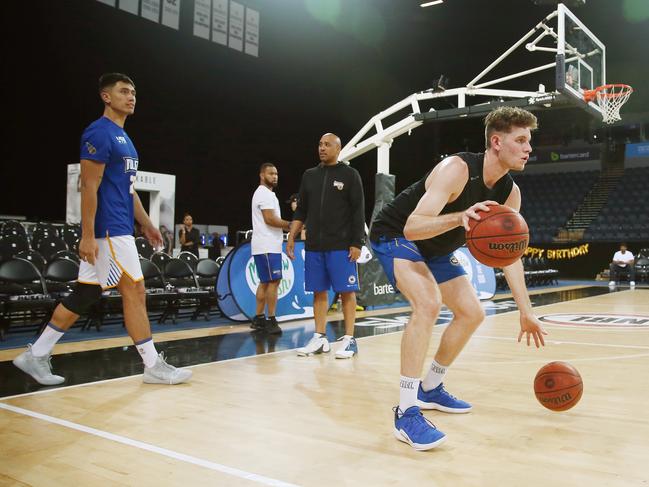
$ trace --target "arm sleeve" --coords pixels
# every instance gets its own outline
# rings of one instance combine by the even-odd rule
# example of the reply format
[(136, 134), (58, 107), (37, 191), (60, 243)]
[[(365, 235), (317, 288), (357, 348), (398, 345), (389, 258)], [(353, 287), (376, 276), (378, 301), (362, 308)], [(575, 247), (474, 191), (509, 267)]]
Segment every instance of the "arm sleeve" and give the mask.
[(298, 220), (305, 223), (308, 212), (308, 197), (306, 187), (305, 178), (306, 174), (303, 174), (301, 182), (299, 192), (299, 197), (296, 209), (293, 216), (293, 220)]
[(353, 182), (350, 194), (350, 202), (352, 213), (351, 226), (351, 239), (350, 246), (361, 248), (365, 240), (365, 223), (364, 194), (362, 182), (359, 174), (357, 170), (353, 169)]
[(110, 138), (108, 132), (96, 128), (86, 129), (81, 138), (80, 155), (80, 159), (84, 159), (106, 164), (110, 161), (111, 149)]

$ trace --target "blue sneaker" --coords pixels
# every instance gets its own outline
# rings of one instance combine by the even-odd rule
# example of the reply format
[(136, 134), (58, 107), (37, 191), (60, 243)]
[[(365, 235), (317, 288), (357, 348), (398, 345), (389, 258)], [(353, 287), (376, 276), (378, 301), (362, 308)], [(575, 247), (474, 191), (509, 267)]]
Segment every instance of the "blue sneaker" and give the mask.
[(344, 336), (336, 341), (341, 343), (341, 345), (335, 353), (335, 357), (338, 359), (347, 359), (352, 357), (358, 353), (358, 349), (357, 344), (355, 338), (347, 339), (347, 341)]
[(415, 449), (419, 451), (424, 451), (434, 448), (444, 442), (446, 438), (445, 434), (439, 430), (427, 419), (423, 415), (418, 406), (413, 406), (403, 412), (396, 406), (393, 410), (395, 414), (395, 420), (394, 435), (399, 440), (409, 444)]
[(434, 409), (449, 413), (468, 413), (472, 408), (471, 404), (461, 400), (448, 393), (444, 388), (442, 383), (435, 388), (429, 391), (424, 391), (420, 382), (417, 398), (417, 404), (420, 408), (429, 410)]

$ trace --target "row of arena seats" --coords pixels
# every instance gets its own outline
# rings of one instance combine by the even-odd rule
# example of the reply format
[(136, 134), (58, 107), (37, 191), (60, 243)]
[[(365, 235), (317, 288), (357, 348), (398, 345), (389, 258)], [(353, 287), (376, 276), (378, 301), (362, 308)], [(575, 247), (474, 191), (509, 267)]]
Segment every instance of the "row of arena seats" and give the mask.
[[(33, 262), (20, 257), (13, 257), (0, 264), (0, 340), (11, 327), (39, 330), (47, 323), (55, 306), (73, 291), (77, 279), (79, 266), (78, 261), (65, 257), (56, 258), (46, 264), (41, 272)], [(216, 280), (222, 262), (209, 259), (198, 259), (192, 254), (183, 258), (173, 258), (166, 254), (154, 253), (151, 260), (141, 257), (140, 261), (144, 277), (148, 311), (152, 320), (156, 318), (159, 324), (170, 318), (175, 324), (181, 310), (190, 311), (192, 321), (202, 315), (207, 320), (214, 309), (218, 309), (215, 287)], [(103, 293), (101, 299), (87, 314), (82, 329), (87, 329), (94, 323), (96, 329), (100, 330), (107, 316), (122, 315), (121, 297), (116, 290), (108, 290)]]
[[(532, 257), (524, 256), (522, 259), (524, 270), (526, 284), (528, 287), (541, 286), (546, 286), (558, 284), (559, 270), (551, 268), (547, 259), (539, 257)], [(496, 282), (496, 286), (499, 290), (509, 289), (502, 269), (495, 269)]]
[(590, 241), (619, 241), (638, 242), (649, 241), (649, 200), (643, 196), (649, 187), (649, 168), (644, 167), (640, 168), (629, 168), (625, 170), (615, 189), (610, 193), (606, 204), (584, 234), (584, 238)]
[(19, 222), (10, 220), (3, 223), (0, 229), (0, 262), (4, 262), (22, 252), (36, 251), (45, 262), (37, 262), (41, 266), (50, 261), (63, 256), (71, 257), (77, 253), (78, 244), (81, 234), (79, 225), (65, 225), (57, 227), (50, 223), (38, 223), (31, 226), (29, 230)]
[(576, 172), (518, 175), (513, 179), (521, 189), (522, 197), (521, 213), (526, 220), (530, 229), (531, 242), (544, 243), (552, 242), (559, 228), (563, 227), (572, 215), (599, 177), (599, 171), (574, 171)]

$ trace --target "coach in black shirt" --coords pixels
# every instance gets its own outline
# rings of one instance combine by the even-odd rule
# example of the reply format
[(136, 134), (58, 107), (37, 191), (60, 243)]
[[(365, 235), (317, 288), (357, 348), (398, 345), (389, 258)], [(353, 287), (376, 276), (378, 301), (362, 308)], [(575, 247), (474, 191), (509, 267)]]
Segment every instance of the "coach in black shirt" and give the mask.
[(179, 239), (181, 246), (181, 251), (187, 251), (192, 253), (197, 257), (199, 257), (199, 250), (200, 235), (199, 230), (193, 227), (193, 218), (189, 213), (185, 213), (182, 226), (179, 231)]
[(294, 241), (305, 223), (308, 227), (305, 246), (305, 290), (314, 292), (314, 315), (316, 327), (316, 334), (305, 347), (298, 349), (298, 355), (304, 356), (330, 351), (330, 346), (325, 334), (328, 305), (328, 290), (333, 287), (334, 292), (341, 294), (345, 324), (345, 336), (340, 339), (342, 343), (336, 352), (336, 358), (351, 358), (358, 350), (353, 336), (356, 308), (355, 292), (359, 290), (358, 275), (356, 262), (360, 255), (365, 233), (363, 188), (359, 173), (347, 164), (337, 161), (342, 147), (340, 140), (335, 134), (327, 133), (321, 137), (318, 151), (321, 164), (304, 172), (301, 183), (297, 208), (294, 214), (287, 244), (287, 255), (294, 259)]

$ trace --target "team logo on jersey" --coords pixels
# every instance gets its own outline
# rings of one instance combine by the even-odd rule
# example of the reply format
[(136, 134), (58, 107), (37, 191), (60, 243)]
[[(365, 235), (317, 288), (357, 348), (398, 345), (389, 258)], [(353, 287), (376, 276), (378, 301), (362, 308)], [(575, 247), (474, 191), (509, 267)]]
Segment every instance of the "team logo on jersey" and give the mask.
[(118, 143), (123, 144), (127, 144), (127, 141), (125, 137), (123, 136), (115, 136), (115, 140), (116, 139)]
[(333, 182), (333, 186), (340, 191), (343, 190), (344, 186), (344, 184), (345, 183), (334, 180)]
[(85, 143), (88, 153), (92, 155), (96, 154), (97, 150), (90, 142), (87, 142)]
[(125, 172), (137, 172), (138, 168), (138, 159), (130, 157), (123, 157), (123, 159), (125, 163)]
[(348, 282), (350, 285), (354, 285), (356, 282), (356, 277), (354, 275), (350, 275), (348, 278)]
[(453, 265), (459, 266), (457, 265), (462, 265), (458, 259), (454, 254), (450, 259), (450, 263)]

